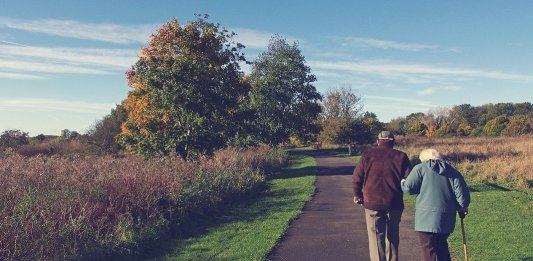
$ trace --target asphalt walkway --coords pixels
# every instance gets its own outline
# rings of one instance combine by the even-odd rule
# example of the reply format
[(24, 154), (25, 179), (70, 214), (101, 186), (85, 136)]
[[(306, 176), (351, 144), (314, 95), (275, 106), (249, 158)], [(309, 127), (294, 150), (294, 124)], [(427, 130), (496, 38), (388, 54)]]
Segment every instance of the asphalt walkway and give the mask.
[[(316, 193), (311, 201), (307, 203), (301, 215), (291, 223), (290, 227), (279, 244), (269, 256), (267, 260), (289, 260), (293, 261), (330, 260), (338, 261), (347, 260), (369, 260), (367, 234), (363, 207), (354, 205), (352, 200), (353, 196), (351, 184), (351, 175), (356, 164), (348, 159), (331, 155), (314, 155), (318, 165), (318, 172), (316, 184)], [(411, 208), (406, 208), (402, 216), (400, 232), (400, 261), (413, 261), (420, 260), (418, 237), (413, 230), (414, 212)]]

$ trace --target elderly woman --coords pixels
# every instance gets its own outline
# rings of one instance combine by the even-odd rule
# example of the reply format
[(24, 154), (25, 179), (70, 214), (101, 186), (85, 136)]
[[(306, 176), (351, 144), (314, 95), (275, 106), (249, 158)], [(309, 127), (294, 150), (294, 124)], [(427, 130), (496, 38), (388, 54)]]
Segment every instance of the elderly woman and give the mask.
[(418, 194), (416, 198), (415, 229), (418, 232), (424, 260), (429, 261), (444, 261), (451, 260), (447, 240), (448, 236), (453, 232), (456, 221), (456, 211), (463, 217), (467, 213), (470, 202), (470, 194), (464, 179), (460, 172), (458, 171), (447, 162), (442, 159), (440, 154), (434, 149), (426, 149), (421, 152), (419, 157), (422, 163), (415, 166), (406, 179), (401, 181), (403, 193), (414, 194)]

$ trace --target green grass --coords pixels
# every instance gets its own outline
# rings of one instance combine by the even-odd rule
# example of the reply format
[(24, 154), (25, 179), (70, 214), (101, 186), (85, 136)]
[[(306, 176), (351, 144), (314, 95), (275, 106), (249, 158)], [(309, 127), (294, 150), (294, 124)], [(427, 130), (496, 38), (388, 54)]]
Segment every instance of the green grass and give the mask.
[(206, 218), (208, 224), (203, 231), (185, 239), (175, 239), (166, 243), (153, 253), (147, 260), (263, 260), (275, 245), (288, 227), (290, 221), (299, 215), (304, 205), (314, 193), (317, 168), (313, 157), (293, 156), (289, 167), (281, 172), (268, 182), (268, 189), (261, 192), (258, 196), (248, 200), (249, 202), (234, 206), (216, 217)]
[[(470, 261), (496, 260), (501, 261), (514, 260), (518, 261), (533, 260), (533, 248), (531, 242), (533, 235), (533, 195), (518, 191), (511, 191), (496, 185), (488, 184), (476, 184), (470, 186), (471, 194), (471, 204), (469, 208), (469, 213), (464, 220), (466, 233), (469, 257)], [(460, 221), (458, 217), (455, 230), (449, 239), (450, 249), (456, 260), (464, 260)], [(405, 200), (409, 205), (414, 207), (414, 196), (406, 196)]]

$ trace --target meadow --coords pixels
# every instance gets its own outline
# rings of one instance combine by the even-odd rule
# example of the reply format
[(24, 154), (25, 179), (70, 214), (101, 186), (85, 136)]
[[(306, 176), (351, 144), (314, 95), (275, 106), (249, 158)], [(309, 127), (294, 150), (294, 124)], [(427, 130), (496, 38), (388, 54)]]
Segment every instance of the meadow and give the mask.
[(415, 164), (421, 150), (427, 148), (435, 148), (463, 174), (468, 182), (477, 183), (491, 183), (523, 190), (530, 191), (533, 186), (533, 135), (525, 135), (514, 137), (499, 137), (437, 138), (413, 137), (399, 137), (397, 140), (397, 148), (406, 152)]
[(283, 150), (266, 147), (245, 150), (229, 149), (216, 152), (212, 158), (202, 157), (193, 161), (184, 161), (176, 157), (155, 158), (150, 160), (132, 156), (117, 157), (55, 156), (44, 156), (26, 157), (18, 155), (11, 155), (0, 159), (0, 252), (0, 260), (61, 260), (84, 259), (102, 260), (124, 255), (132, 255), (144, 251), (143, 246), (166, 237), (175, 236), (185, 233), (185, 224), (198, 215), (208, 215), (258, 189), (262, 186), (269, 173), (285, 165), (288, 156)]

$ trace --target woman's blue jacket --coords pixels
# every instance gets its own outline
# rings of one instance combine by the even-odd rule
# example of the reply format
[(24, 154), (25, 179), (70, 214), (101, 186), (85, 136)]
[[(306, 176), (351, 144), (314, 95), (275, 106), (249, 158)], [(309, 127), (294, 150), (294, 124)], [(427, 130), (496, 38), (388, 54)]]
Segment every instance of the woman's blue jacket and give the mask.
[(452, 233), (454, 229), (456, 221), (456, 213), (459, 208), (469, 207), (470, 201), (470, 194), (465, 181), (461, 173), (444, 160), (430, 160), (416, 165), (402, 184), (402, 189), (404, 193), (411, 194), (418, 194), (416, 198), (415, 225), (415, 231), (438, 233)]

